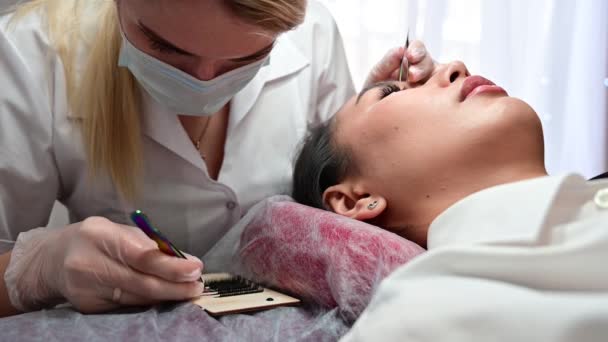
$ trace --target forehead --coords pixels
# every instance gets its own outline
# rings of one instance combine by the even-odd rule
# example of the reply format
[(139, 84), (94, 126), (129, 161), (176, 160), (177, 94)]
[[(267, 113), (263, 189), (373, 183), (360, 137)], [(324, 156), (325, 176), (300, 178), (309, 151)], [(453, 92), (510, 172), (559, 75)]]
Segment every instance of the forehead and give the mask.
[(335, 130), (336, 138), (339, 143), (344, 143), (350, 145), (354, 144), (355, 142), (362, 143), (371, 138), (374, 138), (372, 134), (378, 123), (372, 118), (376, 101), (378, 89), (371, 89), (359, 102), (356, 97), (351, 98), (336, 114), (335, 119)]
[(357, 104), (357, 97), (352, 97), (347, 103), (343, 105), (341, 109), (336, 113), (335, 118), (335, 122), (336, 132), (348, 131), (350, 126), (354, 126), (352, 124), (357, 121), (357, 118), (361, 116), (361, 108)]
[(173, 44), (196, 55), (212, 58), (238, 58), (252, 53), (261, 48), (269, 45), (276, 37), (275, 33), (265, 32), (259, 27), (249, 23), (238, 17), (220, 0), (130, 0), (125, 2), (124, 14), (130, 21), (135, 23), (140, 22)]

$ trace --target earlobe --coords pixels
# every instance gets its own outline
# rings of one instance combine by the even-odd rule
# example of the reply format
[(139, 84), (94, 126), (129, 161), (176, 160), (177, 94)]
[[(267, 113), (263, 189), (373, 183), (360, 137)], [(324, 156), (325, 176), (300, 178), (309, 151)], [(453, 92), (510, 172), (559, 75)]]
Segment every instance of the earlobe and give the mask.
[(385, 198), (380, 196), (374, 195), (370, 195), (360, 199), (355, 206), (355, 210), (356, 214), (352, 218), (362, 221), (372, 220), (378, 217), (386, 210), (387, 206), (387, 202)]
[(339, 184), (331, 187), (326, 190), (323, 195), (323, 201), (329, 209), (338, 214), (358, 220), (363, 221), (374, 219), (381, 215), (387, 209), (387, 202), (385, 198), (381, 196), (356, 192), (353, 188), (346, 184)]

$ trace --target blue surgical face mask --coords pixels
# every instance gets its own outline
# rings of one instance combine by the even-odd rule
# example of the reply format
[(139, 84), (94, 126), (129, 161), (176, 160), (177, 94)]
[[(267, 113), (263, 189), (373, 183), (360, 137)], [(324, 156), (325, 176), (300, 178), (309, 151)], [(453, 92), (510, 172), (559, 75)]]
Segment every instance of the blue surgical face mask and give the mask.
[(123, 33), (123, 42), (119, 58), (119, 66), (127, 67), (145, 90), (160, 104), (165, 106), (172, 111), (178, 114), (201, 116), (207, 116), (216, 113), (224, 106), (255, 77), (259, 70), (270, 62), (268, 57), (251, 64), (235, 69), (208, 81), (201, 81), (190, 75), (143, 52), (131, 44)]

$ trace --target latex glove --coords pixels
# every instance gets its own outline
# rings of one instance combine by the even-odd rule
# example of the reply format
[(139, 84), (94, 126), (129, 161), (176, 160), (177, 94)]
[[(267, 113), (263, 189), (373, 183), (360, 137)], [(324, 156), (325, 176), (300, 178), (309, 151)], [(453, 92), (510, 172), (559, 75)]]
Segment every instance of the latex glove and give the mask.
[(10, 300), (14, 307), (22, 311), (30, 311), (52, 306), (68, 301), (78, 310), (85, 313), (94, 313), (108, 311), (123, 306), (149, 305), (164, 301), (183, 300), (198, 297), (203, 291), (203, 284), (197, 281), (200, 276), (203, 266), (201, 261), (193, 257), (186, 260), (166, 255), (159, 250), (156, 244), (137, 228), (120, 225), (103, 218), (90, 218), (82, 222), (60, 229), (39, 228), (20, 234), (12, 252), (10, 262), (5, 274), (5, 281)]
[[(406, 81), (413, 85), (426, 82), (435, 71), (438, 66), (433, 60), (427, 51), (425, 46), (420, 40), (413, 40), (410, 44), (405, 56), (409, 62), (409, 67)], [(391, 80), (398, 80), (399, 73), (402, 59), (404, 56), (404, 51), (403, 46), (389, 50), (387, 53), (372, 69), (368, 75), (365, 84), (367, 86), (380, 82)]]

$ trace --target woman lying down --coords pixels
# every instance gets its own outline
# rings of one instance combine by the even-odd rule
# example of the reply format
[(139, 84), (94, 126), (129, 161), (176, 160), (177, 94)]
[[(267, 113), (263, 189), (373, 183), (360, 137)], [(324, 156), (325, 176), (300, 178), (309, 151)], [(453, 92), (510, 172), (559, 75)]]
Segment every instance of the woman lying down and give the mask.
[(608, 331), (608, 181), (588, 182), (578, 175), (548, 176), (544, 164), (543, 132), (538, 116), (530, 106), (480, 76), (471, 76), (462, 62), (455, 62), (442, 67), (424, 86), (408, 89), (404, 83), (385, 83), (366, 90), (346, 104), (332, 121), (313, 130), (305, 142), (295, 167), (293, 196), (299, 202), (380, 226), (428, 248), (427, 253), (396, 271), (383, 283), (345, 341), (384, 340), (471, 341), (605, 341)]

